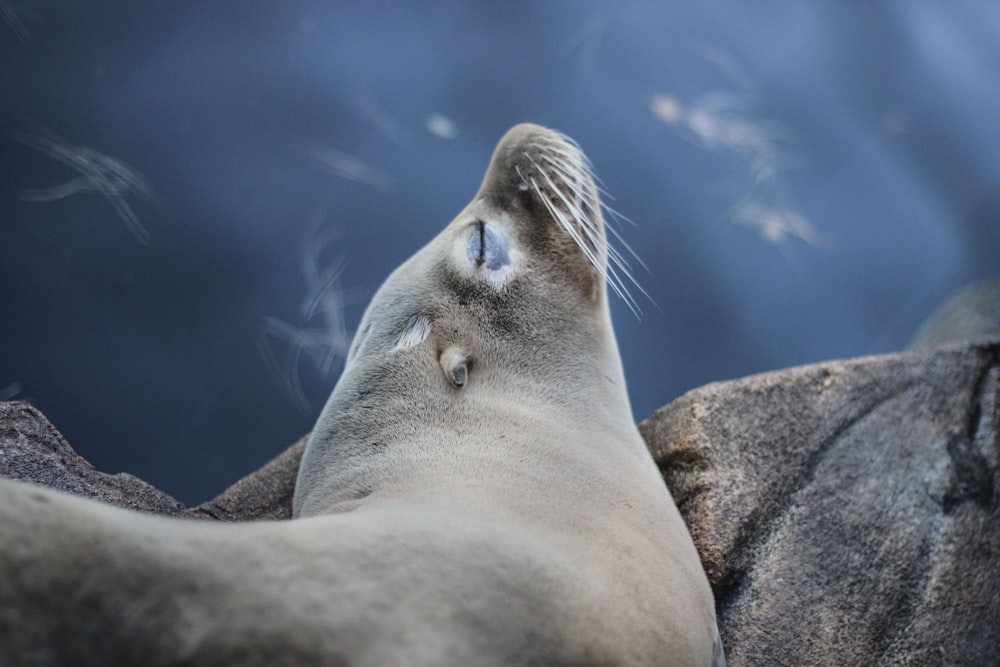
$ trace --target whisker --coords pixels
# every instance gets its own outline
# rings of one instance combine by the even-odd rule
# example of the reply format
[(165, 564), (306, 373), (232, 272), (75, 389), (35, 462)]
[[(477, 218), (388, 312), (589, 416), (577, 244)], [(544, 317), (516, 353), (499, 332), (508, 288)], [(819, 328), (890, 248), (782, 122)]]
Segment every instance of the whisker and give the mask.
[[(632, 267), (628, 260), (611, 244), (607, 244), (609, 263), (616, 265), (621, 268), (628, 279), (642, 289), (635, 280), (632, 274)], [(575, 217), (585, 229), (589, 238), (593, 243), (599, 233), (593, 217), (578, 210), (574, 210)], [(619, 232), (611, 226), (607, 225), (609, 231), (639, 262), (646, 269), (642, 261), (624, 240)], [(558, 165), (554, 162), (550, 161), (556, 171), (565, 174), (565, 169), (562, 165)]]
[(603, 279), (607, 279), (607, 274), (605, 269), (601, 265), (599, 258), (584, 240), (576, 229), (566, 217), (565, 213), (558, 209), (545, 195), (539, 187), (533, 178), (532, 183), (536, 190), (543, 199), (544, 204), (549, 211), (573, 240), (585, 255), (589, 263), (599, 272)]
[[(556, 207), (532, 178), (532, 183), (549, 211), (579, 247), (593, 267), (612, 288), (620, 296), (618, 281), (609, 280), (608, 266), (606, 262), (602, 263), (599, 258), (595, 249), (594, 236), (594, 230), (592, 226), (588, 227), (589, 218), (574, 214), (574, 220), (580, 223), (580, 228), (587, 237), (586, 242), (577, 229), (561, 210)], [(553, 191), (553, 192), (572, 214), (575, 208), (567, 199), (548, 173), (540, 167), (529, 154), (529, 159), (539, 171)]]
[[(602, 179), (593, 172), (589, 159), (583, 156), (584, 160), (581, 168), (585, 170), (593, 180), (598, 193), (602, 196), (614, 200), (614, 196), (610, 193)], [(552, 149), (552, 153), (547, 154), (545, 157), (551, 159), (553, 164), (559, 158), (552, 155), (553, 152), (558, 156), (570, 161), (568, 164), (565, 160), (561, 161), (564, 167), (569, 166), (571, 170), (575, 166), (571, 163), (576, 157), (563, 149)]]
[[(602, 266), (596, 253), (583, 239), (573, 224), (566, 218), (566, 214), (553, 204), (534, 178), (532, 178), (531, 182), (535, 190), (550, 213), (571, 237), (585, 255), (593, 267), (606, 279), (607, 275)], [(541, 174), (551, 186), (555, 187), (550, 177), (543, 170)], [(556, 189), (556, 194), (561, 196)]]
[(626, 242), (618, 227), (622, 222), (635, 226), (634, 222), (605, 203), (604, 198), (613, 199), (602, 182), (594, 172), (590, 161), (574, 139), (559, 134), (560, 142), (541, 138), (528, 145), (525, 155), (537, 174), (525, 175), (518, 167), (517, 174), (525, 184), (530, 186), (541, 199), (548, 212), (579, 248), (587, 260), (609, 287), (637, 317), (642, 316), (638, 301), (631, 293), (630, 284), (635, 286), (643, 296), (652, 302), (650, 295), (634, 277), (635, 267), (648, 268), (632, 247)]
[[(609, 264), (602, 265), (599, 261), (596, 253), (583, 239), (575, 227), (567, 218), (566, 213), (556, 208), (538, 185), (536, 181), (532, 178), (532, 184), (548, 210), (582, 250), (590, 263), (599, 273), (616, 295), (623, 300), (636, 317), (640, 317), (642, 312), (636, 300), (632, 297), (615, 267)], [(560, 190), (556, 189), (555, 194), (570, 210), (574, 208)], [(550, 186), (555, 187), (550, 177), (543, 172), (541, 176), (545, 177)], [(623, 270), (626, 276), (634, 282), (629, 272)], [(640, 290), (648, 297), (648, 293), (639, 286)]]

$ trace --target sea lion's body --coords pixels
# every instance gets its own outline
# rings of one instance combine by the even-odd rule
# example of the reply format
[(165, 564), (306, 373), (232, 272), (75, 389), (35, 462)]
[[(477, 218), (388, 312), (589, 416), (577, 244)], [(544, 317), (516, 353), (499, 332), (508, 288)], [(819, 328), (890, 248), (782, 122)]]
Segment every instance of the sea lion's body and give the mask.
[[(301, 465), (291, 522), (213, 525), (145, 516), (26, 486), (0, 484), (0, 648), (26, 664), (131, 664), (560, 665), (708, 665), (721, 663), (712, 596), (689, 535), (633, 423), (608, 310), (605, 284), (607, 252), (595, 189), (582, 155), (559, 135), (535, 126), (518, 126), (501, 141), (479, 195), (439, 236), (389, 277), (369, 307), (341, 377), (314, 431)], [(58, 643), (65, 652), (32, 659)]]

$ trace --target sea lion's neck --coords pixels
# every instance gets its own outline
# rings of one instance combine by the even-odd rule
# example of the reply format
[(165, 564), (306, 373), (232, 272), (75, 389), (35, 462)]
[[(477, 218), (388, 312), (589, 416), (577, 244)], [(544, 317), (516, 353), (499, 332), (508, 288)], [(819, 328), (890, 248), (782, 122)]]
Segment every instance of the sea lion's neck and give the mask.
[(496, 480), (535, 474), (539, 454), (563, 461), (567, 474), (587, 474), (584, 469), (593, 465), (614, 466), (617, 459), (632, 460), (646, 453), (630, 415), (621, 369), (615, 353), (615, 364), (578, 358), (577, 367), (589, 377), (575, 382), (563, 377), (550, 379), (550, 383), (529, 380), (525, 373), (486, 369), (447, 401), (438, 400), (423, 386), (409, 387), (396, 375), (392, 392), (376, 386), (380, 377), (391, 377), (386, 371), (372, 371), (371, 365), (361, 366), (366, 372), (346, 370), (317, 423), (301, 467), (295, 500), (295, 515), (310, 515), (352, 509), (365, 499), (389, 488), (397, 496), (403, 487), (439, 490), (449, 485), (461, 485), (480, 475)]

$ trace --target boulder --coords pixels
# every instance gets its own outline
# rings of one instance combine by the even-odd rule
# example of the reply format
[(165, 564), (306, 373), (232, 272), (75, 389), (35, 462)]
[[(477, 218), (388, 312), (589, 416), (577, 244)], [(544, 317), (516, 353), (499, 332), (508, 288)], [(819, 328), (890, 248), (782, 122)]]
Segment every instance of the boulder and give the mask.
[(87, 461), (76, 453), (54, 426), (35, 408), (28, 403), (16, 401), (12, 402), (0, 402), (0, 477), (26, 481), (134, 510), (177, 516), (184, 513), (183, 505), (167, 494), (128, 473), (109, 474), (98, 471)]
[(30, 482), (126, 508), (145, 512), (184, 517), (236, 521), (291, 518), (292, 496), (299, 463), (306, 441), (306, 436), (253, 473), (238, 481), (213, 499), (190, 509), (164, 492), (127, 473), (109, 474), (98, 471), (87, 461), (75, 452), (53, 425), (35, 408), (26, 402), (0, 402), (0, 477)]
[[(639, 426), (690, 528), (717, 598), (720, 626), (730, 665), (995, 665), (1000, 646), (1000, 340), (930, 346), (902, 353), (809, 365), (701, 387), (672, 402)], [(204, 519), (235, 521), (287, 518), (304, 439), (209, 502), (191, 509), (129, 474), (102, 474), (77, 455), (41, 414), (25, 402), (0, 404), (0, 476), (30, 481), (137, 510)]]
[(1000, 408), (1000, 342), (985, 342), (811, 365), (701, 387), (661, 409), (639, 426), (690, 528), (714, 591), (729, 665), (989, 665), (1000, 657)]

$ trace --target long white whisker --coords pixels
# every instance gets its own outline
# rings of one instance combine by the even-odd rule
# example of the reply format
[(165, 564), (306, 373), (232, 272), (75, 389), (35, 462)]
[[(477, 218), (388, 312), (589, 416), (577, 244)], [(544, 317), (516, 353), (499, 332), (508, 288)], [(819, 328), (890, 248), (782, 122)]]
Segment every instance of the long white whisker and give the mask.
[[(569, 236), (609, 287), (638, 318), (642, 311), (626, 284), (630, 283), (652, 302), (650, 295), (635, 279), (632, 259), (645, 270), (650, 270), (635, 251), (625, 240), (617, 228), (619, 222), (635, 223), (606, 204), (604, 198), (613, 199), (600, 179), (594, 173), (588, 158), (575, 141), (561, 134), (562, 142), (540, 140), (529, 145), (530, 151), (524, 154), (538, 173), (538, 179), (533, 175), (527, 177), (517, 168), (518, 176), (532, 187), (552, 217)], [(601, 217), (605, 218), (602, 232)]]
[[(575, 208), (573, 212), (577, 220), (585, 230), (593, 245), (597, 245), (596, 241), (599, 237), (599, 230), (595, 221), (595, 217)], [(610, 261), (631, 271), (631, 266), (617, 250), (609, 244), (607, 244), (607, 250)], [(576, 178), (566, 173), (566, 167), (550, 161), (554, 169), (564, 177), (564, 181)], [(620, 240), (622, 239), (616, 230), (611, 229), (612, 233)]]
[(562, 166), (565, 171), (577, 171), (579, 168), (585, 170), (592, 178), (599, 193), (614, 199), (604, 187), (603, 182), (590, 170), (589, 163), (585, 162), (578, 167), (575, 163), (574, 157), (564, 151), (558, 150), (553, 150), (553, 153), (549, 153), (542, 156), (554, 166)]
[(607, 275), (605, 271), (601, 266), (599, 258), (596, 254), (587, 244), (572, 224), (567, 218), (565, 213), (556, 208), (554, 204), (549, 201), (545, 194), (534, 179), (532, 179), (532, 184), (539, 195), (542, 199), (546, 207), (560, 225), (571, 237), (584, 254), (593, 267), (601, 274), (602, 278), (606, 279)]
[[(533, 177), (530, 181), (536, 192), (550, 213), (571, 237), (585, 255), (593, 267), (601, 273), (603, 279), (607, 275), (601, 267), (600, 259), (595, 252), (583, 239), (572, 223), (566, 218), (566, 214), (558, 209), (548, 198), (545, 193)], [(556, 187), (549, 176), (543, 171), (539, 171), (551, 187)], [(556, 194), (562, 197), (556, 189)]]
[[(628, 291), (621, 277), (612, 265), (600, 265), (596, 252), (586, 245), (579, 233), (573, 225), (567, 218), (565, 213), (554, 206), (545, 195), (534, 179), (532, 179), (532, 184), (548, 210), (582, 250), (589, 261), (611, 288), (626, 304), (636, 317), (641, 317), (641, 309), (636, 301)], [(554, 194), (571, 210), (576, 209), (566, 198), (547, 174), (542, 170), (542, 175), (554, 190)], [(639, 286), (640, 290), (648, 297), (647, 293)], [(631, 275), (625, 270), (626, 275), (631, 279)]]
[[(569, 231), (574, 240), (583, 250), (602, 277), (617, 295), (622, 298), (637, 317), (639, 317), (638, 306), (625, 287), (618, 273), (613, 266), (605, 262), (603, 266), (592, 259), (596, 254), (589, 248), (585, 248), (580, 241), (581, 237), (568, 221), (562, 221), (564, 227), (570, 224)], [(587, 234), (591, 247), (594, 245), (594, 238), (597, 232), (594, 224), (590, 217), (585, 215), (565, 197), (548, 175), (543, 171), (543, 175), (553, 189), (554, 193), (573, 214), (576, 220), (581, 224), (581, 228)], [(567, 184), (572, 185), (576, 178), (570, 177)], [(560, 211), (559, 217), (563, 218)], [(555, 208), (550, 205), (550, 209)]]

